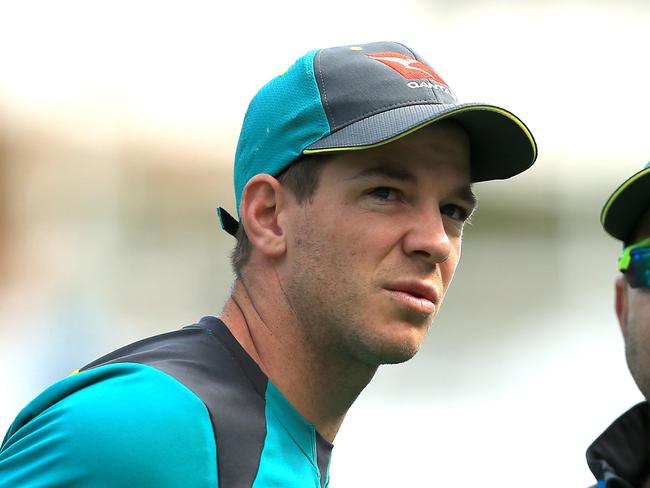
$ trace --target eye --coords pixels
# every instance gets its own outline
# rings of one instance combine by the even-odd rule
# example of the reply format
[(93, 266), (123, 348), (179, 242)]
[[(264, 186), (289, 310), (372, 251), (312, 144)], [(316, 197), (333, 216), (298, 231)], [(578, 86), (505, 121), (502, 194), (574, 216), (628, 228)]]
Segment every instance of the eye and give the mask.
[(398, 201), (400, 194), (399, 190), (389, 187), (378, 187), (373, 189), (368, 192), (369, 195), (376, 198), (377, 200), (384, 201)]
[(469, 217), (469, 212), (464, 208), (460, 206), (453, 204), (449, 204), (441, 207), (441, 214), (450, 217), (450, 218), (461, 222), (465, 222)]

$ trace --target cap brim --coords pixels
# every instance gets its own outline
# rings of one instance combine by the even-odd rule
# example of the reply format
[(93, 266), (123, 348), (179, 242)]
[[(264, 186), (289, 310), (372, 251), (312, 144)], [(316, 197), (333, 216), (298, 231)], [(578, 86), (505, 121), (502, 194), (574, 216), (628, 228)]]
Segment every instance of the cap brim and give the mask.
[(600, 220), (606, 232), (612, 236), (624, 242), (629, 242), (636, 226), (643, 215), (650, 207), (650, 167), (646, 167), (629, 178), (614, 191), (605, 204), (601, 212)]
[(449, 118), (457, 121), (467, 132), (470, 138), (472, 166), (472, 181), (477, 182), (498, 179), (506, 179), (522, 172), (531, 167), (537, 156), (537, 147), (531, 132), (520, 119), (506, 110), (492, 105), (468, 103), (464, 104), (425, 104), (400, 107), (376, 114), (351, 124), (338, 130), (307, 147), (303, 153), (309, 154), (342, 150), (366, 149), (389, 143), (434, 122)]

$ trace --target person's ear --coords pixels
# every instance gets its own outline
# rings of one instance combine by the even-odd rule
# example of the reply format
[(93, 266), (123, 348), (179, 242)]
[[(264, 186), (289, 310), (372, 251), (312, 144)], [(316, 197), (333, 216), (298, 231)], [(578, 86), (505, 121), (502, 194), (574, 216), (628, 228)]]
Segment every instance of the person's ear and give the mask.
[(278, 221), (278, 214), (283, 202), (283, 188), (280, 182), (272, 176), (267, 174), (258, 174), (251, 178), (246, 185), (243, 192), (240, 209), (241, 215), (241, 222), (251, 244), (263, 254), (269, 257), (279, 257), (286, 251), (286, 235)]
[(623, 276), (619, 276), (615, 282), (615, 310), (621, 331), (625, 338), (627, 331), (626, 329), (628, 310), (628, 286), (627, 282)]

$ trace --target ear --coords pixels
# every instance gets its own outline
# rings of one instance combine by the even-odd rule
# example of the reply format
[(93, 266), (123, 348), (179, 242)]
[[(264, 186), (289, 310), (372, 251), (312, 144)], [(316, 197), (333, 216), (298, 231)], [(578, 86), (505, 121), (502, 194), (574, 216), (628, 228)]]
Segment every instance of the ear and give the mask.
[(619, 276), (615, 282), (615, 310), (621, 331), (625, 338), (627, 331), (626, 329), (628, 310), (628, 285), (623, 276)]
[(285, 234), (278, 222), (278, 213), (283, 201), (283, 188), (276, 178), (267, 174), (258, 174), (249, 180), (244, 189), (240, 206), (241, 222), (252, 245), (263, 254), (269, 257), (279, 257), (285, 252), (286, 248)]

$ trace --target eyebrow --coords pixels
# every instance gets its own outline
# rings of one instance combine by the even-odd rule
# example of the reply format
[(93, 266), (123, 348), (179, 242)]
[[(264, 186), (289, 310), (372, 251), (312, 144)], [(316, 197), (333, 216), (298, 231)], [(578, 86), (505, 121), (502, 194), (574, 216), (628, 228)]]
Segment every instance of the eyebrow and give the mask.
[(366, 168), (347, 179), (353, 180), (351, 179), (378, 177), (384, 177), (407, 182), (413, 183), (417, 182), (417, 178), (414, 173), (403, 167), (380, 165)]
[(468, 204), (472, 206), (472, 208), (476, 208), (478, 203), (478, 199), (476, 195), (473, 191), (471, 185), (465, 185), (467, 186), (460, 187), (456, 193), (457, 193), (459, 197)]
[[(349, 180), (361, 178), (383, 177), (411, 183), (416, 183), (417, 179), (416, 175), (406, 168), (402, 167), (383, 165), (378, 165), (364, 169), (350, 177)], [(454, 194), (473, 208), (477, 206), (478, 200), (470, 184), (459, 187), (454, 192)]]

